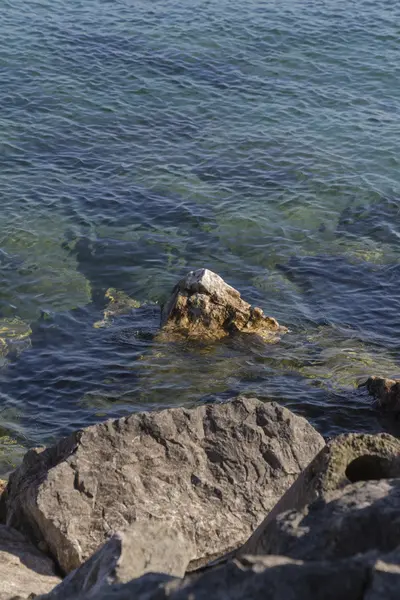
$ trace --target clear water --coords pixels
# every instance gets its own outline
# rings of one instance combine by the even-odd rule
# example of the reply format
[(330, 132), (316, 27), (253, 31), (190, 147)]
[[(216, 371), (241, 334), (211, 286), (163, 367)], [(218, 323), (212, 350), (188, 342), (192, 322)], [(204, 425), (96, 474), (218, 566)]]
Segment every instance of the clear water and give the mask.
[[(31, 348), (5, 361), (0, 371), (1, 474), (19, 459), (22, 448), (43, 443), (101, 419), (140, 409), (220, 400), (242, 393), (276, 400), (307, 416), (325, 436), (348, 430), (375, 431), (389, 428), (358, 383), (374, 372), (392, 377), (400, 374), (400, 168), (400, 9), (396, 0), (282, 0), (278, 1), (198, 0), (46, 0), (26, 2), (3, 0), (0, 24), (0, 265), (1, 276), (0, 317), (19, 317), (32, 326)], [(152, 339), (159, 326), (159, 307), (178, 278), (188, 270), (205, 266), (218, 272), (246, 298), (292, 329), (280, 344), (266, 347), (248, 339), (229, 340), (216, 344), (163, 346)], [(92, 328), (105, 306), (104, 291), (113, 285), (145, 304), (105, 329)]]

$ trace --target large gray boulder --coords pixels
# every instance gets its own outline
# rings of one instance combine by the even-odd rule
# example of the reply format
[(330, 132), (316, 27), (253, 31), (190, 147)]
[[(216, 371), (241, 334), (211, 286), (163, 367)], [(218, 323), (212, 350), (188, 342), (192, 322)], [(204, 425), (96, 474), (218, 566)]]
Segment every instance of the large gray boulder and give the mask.
[(288, 511), (277, 516), (269, 525), (264, 547), (266, 554), (262, 556), (243, 556), (214, 567), (191, 574), (182, 579), (171, 578), (164, 574), (150, 574), (121, 585), (102, 586), (94, 597), (91, 593), (79, 595), (77, 600), (132, 600), (210, 600), (248, 600), (347, 600), (398, 600), (400, 585), (400, 479), (384, 480), (360, 481), (330, 493), (299, 511)]
[(242, 299), (239, 292), (228, 284), (218, 275), (207, 269), (200, 269), (188, 273), (175, 287), (169, 300), (163, 308), (161, 321), (162, 331), (159, 338), (170, 340), (182, 338), (192, 338), (210, 340), (219, 339), (236, 332), (257, 334), (266, 341), (277, 341), (282, 333), (286, 332), (287, 328), (281, 327), (275, 319), (264, 315), (263, 311), (257, 307), (253, 307)]
[(117, 533), (83, 564), (71, 573), (47, 595), (43, 596), (42, 600), (62, 600), (66, 598), (76, 598), (80, 593), (94, 598), (103, 590), (113, 585), (125, 583), (142, 576), (147, 573), (160, 573), (180, 577), (184, 576), (191, 554), (190, 545), (180, 532), (173, 530), (168, 524), (157, 521), (136, 522), (124, 532)]
[(53, 561), (39, 551), (20, 533), (4, 525), (0, 525), (0, 600), (8, 600), (14, 597), (27, 597), (31, 594), (42, 594), (47, 592), (59, 583), (60, 579), (56, 574)]
[(2, 498), (3, 510), (7, 524), (20, 530), (51, 553), (65, 573), (75, 569), (116, 531), (125, 529), (134, 522), (156, 520), (166, 523), (186, 537), (195, 550), (190, 556), (192, 568), (241, 545), (324, 444), (323, 439), (307, 421), (274, 403), (264, 403), (256, 399), (239, 399), (227, 403), (201, 406), (192, 410), (181, 408), (138, 414), (90, 427), (63, 440), (57, 445), (42, 452), (28, 451), (21, 466), (11, 475), (7, 489)]
[(238, 550), (237, 554), (252, 554), (256, 555), (265, 553), (265, 544), (268, 537), (268, 524), (276, 518), (280, 513), (293, 509), (300, 509), (331, 492), (341, 490), (351, 483), (368, 480), (400, 477), (400, 441), (388, 434), (371, 435), (367, 434), (345, 434), (336, 437), (323, 447), (319, 453), (282, 497), (246, 543)]

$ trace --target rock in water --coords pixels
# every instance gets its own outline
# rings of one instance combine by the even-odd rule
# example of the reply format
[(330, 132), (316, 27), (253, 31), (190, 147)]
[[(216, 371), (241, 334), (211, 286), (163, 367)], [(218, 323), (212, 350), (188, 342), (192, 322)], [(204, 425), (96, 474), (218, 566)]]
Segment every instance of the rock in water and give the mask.
[(4, 357), (10, 354), (17, 356), (26, 349), (30, 348), (31, 346), (30, 336), (32, 332), (29, 324), (16, 317), (12, 318), (4, 318), (0, 319), (0, 357)]
[(280, 334), (286, 332), (287, 328), (280, 326), (274, 318), (265, 316), (260, 308), (253, 307), (242, 299), (239, 292), (228, 284), (218, 275), (207, 269), (200, 269), (189, 273), (175, 286), (170, 299), (163, 309), (161, 322), (162, 328), (161, 336), (167, 339), (191, 338), (209, 340), (216, 340), (236, 332), (251, 333), (258, 335), (267, 341), (278, 341)]
[(118, 290), (114, 288), (109, 288), (105, 294), (105, 298), (109, 300), (109, 302), (103, 313), (104, 317), (102, 320), (94, 323), (93, 327), (98, 328), (105, 327), (111, 324), (114, 317), (130, 313), (131, 311), (140, 307), (140, 302), (130, 297), (124, 292), (122, 290)]
[(43, 594), (49, 591), (60, 582), (60, 578), (56, 576), (53, 561), (38, 550), (18, 532), (4, 525), (0, 525), (0, 600), (21, 597), (26, 598), (32, 594)]
[(366, 385), (368, 392), (376, 398), (381, 408), (389, 412), (400, 413), (400, 379), (389, 379), (377, 376), (372, 376), (367, 380)]
[(27, 453), (22, 464), (10, 477), (8, 487), (2, 498), (2, 515), (6, 514), (7, 523), (26, 533), (36, 542), (45, 542), (65, 574), (75, 569), (115, 532), (136, 522), (156, 520), (166, 523), (179, 532), (194, 546), (191, 569), (242, 544), (300, 473), (324, 445), (324, 440), (305, 419), (274, 403), (264, 403), (256, 399), (239, 398), (227, 403), (200, 406), (194, 409), (176, 408), (161, 411), (135, 414), (128, 417), (95, 425), (62, 440), (56, 446), (39, 453), (32, 450)]

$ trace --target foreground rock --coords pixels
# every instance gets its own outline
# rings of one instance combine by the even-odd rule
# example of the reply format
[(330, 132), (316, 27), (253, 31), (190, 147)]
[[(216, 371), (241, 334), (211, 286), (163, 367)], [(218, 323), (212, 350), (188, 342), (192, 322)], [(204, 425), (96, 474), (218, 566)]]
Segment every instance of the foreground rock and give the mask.
[(74, 596), (74, 600), (156, 600), (249, 600), (398, 600), (400, 577), (400, 547), (387, 555), (374, 552), (345, 560), (305, 562), (281, 556), (244, 557), (207, 571), (203, 574), (186, 577), (184, 580), (174, 579), (162, 574), (149, 574), (128, 583), (104, 588), (94, 595), (91, 593)]
[(378, 401), (379, 407), (389, 412), (400, 413), (400, 380), (389, 379), (376, 376), (374, 376), (369, 378), (365, 384), (370, 394), (374, 396)]
[(338, 436), (326, 445), (283, 496), (246, 543), (237, 553), (241, 555), (269, 553), (269, 525), (280, 514), (288, 510), (300, 509), (316, 500), (323, 498), (327, 493), (342, 490), (349, 484), (361, 481), (400, 477), (400, 441), (388, 434), (369, 435), (365, 434), (350, 434)]
[(115, 532), (139, 521), (159, 520), (168, 524), (194, 545), (191, 568), (241, 545), (324, 444), (323, 439), (306, 420), (273, 403), (265, 404), (256, 399), (239, 399), (225, 404), (205, 405), (192, 410), (180, 408), (134, 415), (94, 426), (63, 440), (57, 445), (42, 452), (28, 451), (21, 466), (11, 475), (2, 503), (7, 524), (24, 532), (36, 543), (45, 544), (65, 573), (75, 569)]
[[(170, 579), (166, 576), (152, 574), (123, 585), (107, 588), (95, 596), (96, 600), (209, 600), (285, 600), (350, 600), (361, 599), (371, 569), (370, 564), (360, 560), (329, 562), (305, 563), (280, 556), (253, 557), (249, 556), (223, 565), (200, 575), (188, 577), (183, 580)], [(92, 600), (94, 596), (90, 594), (77, 597), (73, 600)]]
[(191, 338), (209, 340), (216, 340), (236, 332), (251, 333), (258, 335), (267, 341), (277, 341), (280, 335), (288, 330), (284, 327), (281, 327), (274, 318), (265, 316), (260, 308), (253, 307), (242, 299), (239, 292), (224, 281), (220, 276), (206, 269), (202, 269), (191, 272), (175, 286), (170, 299), (163, 309), (162, 314), (162, 330), (161, 337), (168, 339), (181, 338)]
[(355, 600), (398, 600), (400, 585), (400, 479), (361, 481), (327, 494), (322, 498), (299, 511), (293, 510), (282, 513), (269, 522), (265, 538), (264, 556), (242, 556), (213, 568), (187, 576), (183, 580), (169, 577), (166, 573), (150, 574), (121, 585), (102, 585), (78, 596), (79, 600), (94, 598), (101, 600), (209, 600), (246, 599), (259, 600)]
[(48, 600), (61, 600), (65, 598), (74, 598), (83, 593), (90, 594), (94, 597), (102, 590), (107, 589), (112, 585), (126, 583), (147, 573), (154, 572), (183, 577), (185, 573), (192, 551), (188, 542), (180, 533), (174, 530), (167, 524), (151, 522), (136, 523), (125, 531), (114, 535), (110, 540), (82, 565), (72, 572), (56, 587), (48, 594), (41, 598)]
[(61, 581), (56, 575), (53, 562), (38, 550), (18, 532), (4, 525), (0, 525), (0, 600), (4, 600), (20, 596), (27, 597), (31, 594), (42, 594), (48, 592)]
[(325, 495), (323, 499), (305, 507), (299, 511), (293, 510), (282, 513), (270, 522), (264, 530), (263, 554), (280, 554), (296, 559), (311, 561), (341, 559), (374, 551), (385, 553), (395, 550), (400, 544), (400, 479), (360, 482), (348, 486), (343, 490), (338, 490)]

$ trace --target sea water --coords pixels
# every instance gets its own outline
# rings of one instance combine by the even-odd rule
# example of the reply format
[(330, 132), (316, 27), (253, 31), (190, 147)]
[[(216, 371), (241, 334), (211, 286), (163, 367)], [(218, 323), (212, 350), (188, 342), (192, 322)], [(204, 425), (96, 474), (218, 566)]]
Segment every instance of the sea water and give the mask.
[[(29, 328), (29, 343), (3, 357), (0, 368), (0, 474), (17, 462), (26, 447), (47, 443), (77, 428), (142, 409), (222, 401), (240, 394), (275, 400), (306, 416), (326, 436), (343, 431), (389, 430), (360, 384), (369, 375), (400, 376), (400, 84), (399, 5), (393, 0), (377, 2), (358, 0), (228, 0), (44, 0), (27, 2), (2, 0), (0, 25), (0, 325), (17, 321)], [(189, 270), (207, 266), (291, 330), (279, 344), (267, 346), (249, 338), (233, 338), (214, 344), (160, 344), (153, 338), (159, 327), (159, 308), (176, 281)], [(110, 286), (129, 294), (142, 306), (101, 329), (92, 326), (101, 319)]]

